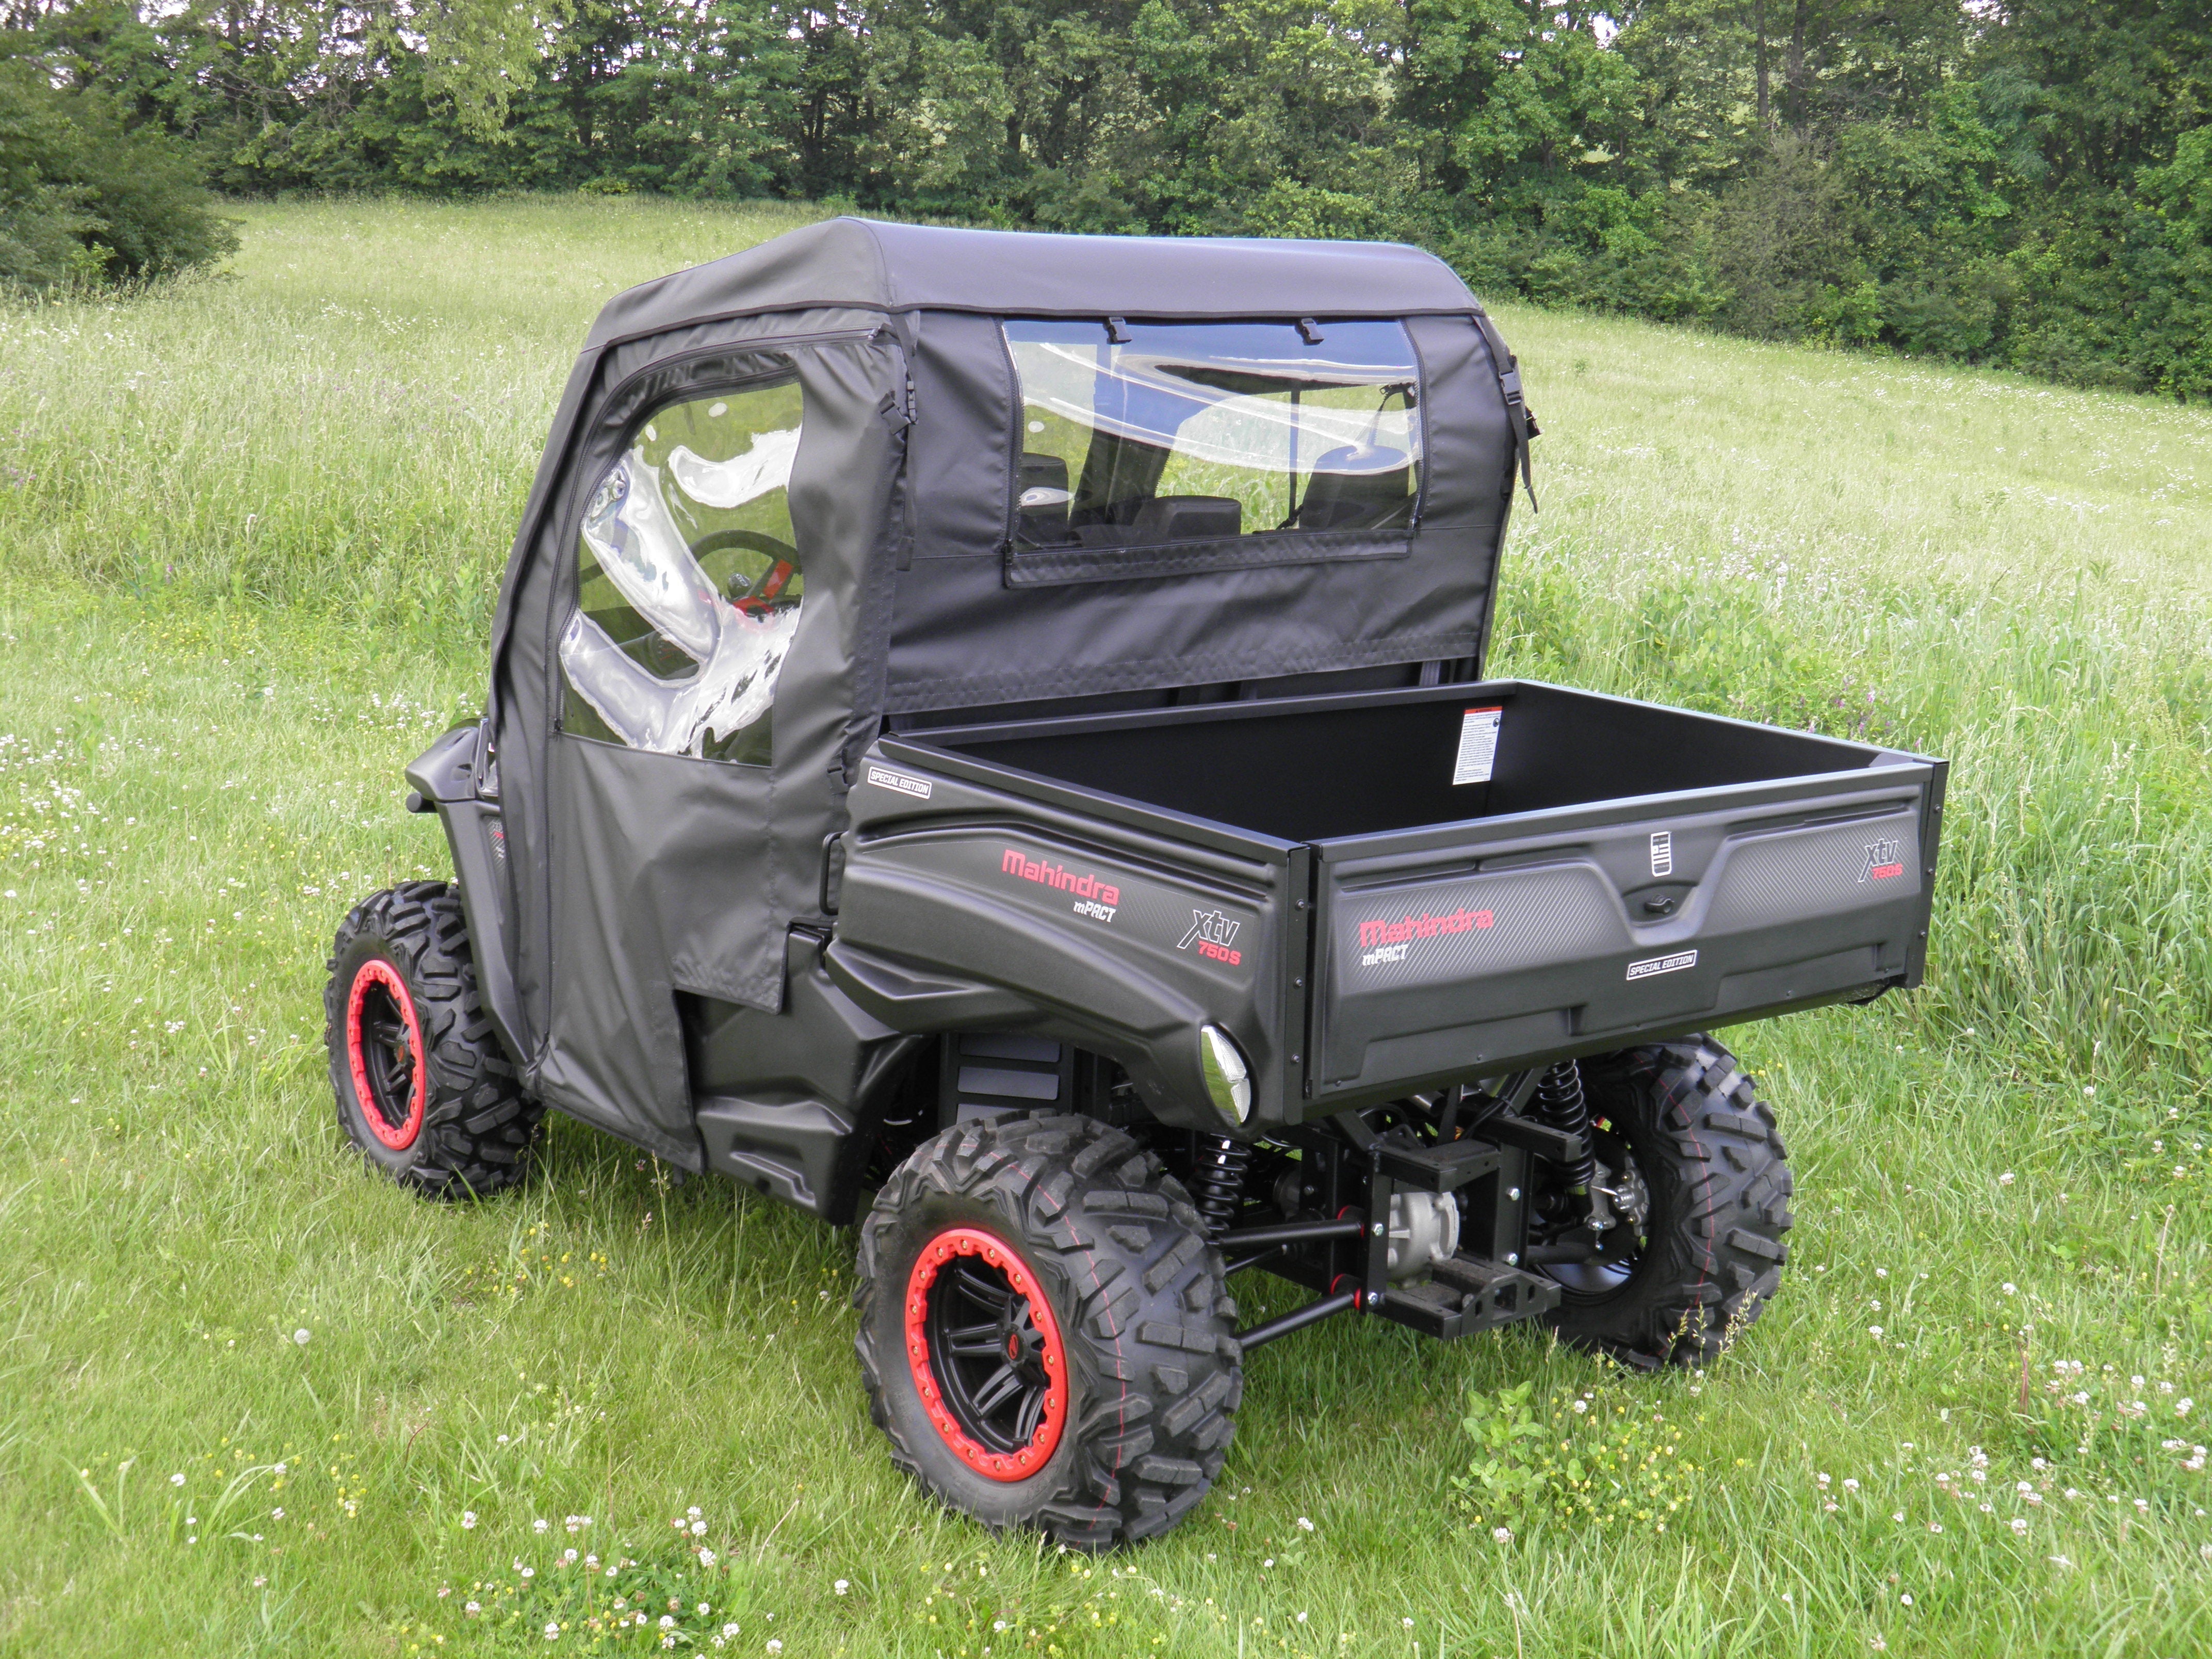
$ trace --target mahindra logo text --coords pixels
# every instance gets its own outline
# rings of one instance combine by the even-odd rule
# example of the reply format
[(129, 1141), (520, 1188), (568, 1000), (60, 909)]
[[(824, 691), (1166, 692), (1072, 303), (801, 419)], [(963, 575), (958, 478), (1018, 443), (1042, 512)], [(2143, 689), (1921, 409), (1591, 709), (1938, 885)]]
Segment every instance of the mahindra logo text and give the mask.
[(1375, 920), (1360, 923), (1359, 943), (1363, 949), (1407, 943), (1417, 938), (1428, 938), (1490, 928), (1494, 925), (1494, 915), (1489, 909), (1471, 910), (1464, 908), (1441, 916), (1425, 912), (1418, 917), (1409, 915), (1399, 922)]
[(1076, 913), (1109, 923), (1121, 897), (1118, 886), (1091, 873), (1080, 874), (1045, 860), (1030, 858), (1018, 849), (1006, 848), (1002, 855), (1001, 872), (1072, 894), (1078, 902), (1073, 908)]
[(1194, 921), (1178, 944), (1178, 949), (1188, 949), (1195, 943), (1200, 955), (1232, 965), (1241, 965), (1241, 951), (1231, 948), (1242, 924), (1220, 911), (1194, 910)]

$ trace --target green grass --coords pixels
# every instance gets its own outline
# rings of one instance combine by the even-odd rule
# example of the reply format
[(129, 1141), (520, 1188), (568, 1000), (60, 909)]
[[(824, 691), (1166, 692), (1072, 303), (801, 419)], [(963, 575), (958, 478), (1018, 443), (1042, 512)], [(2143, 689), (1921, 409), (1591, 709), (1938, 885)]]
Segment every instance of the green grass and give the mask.
[[(1446, 1346), (1347, 1322), (1255, 1355), (1227, 1474), (1189, 1523), (1160, 1544), (1093, 1563), (980, 1532), (923, 1503), (881, 1456), (850, 1359), (850, 1238), (713, 1181), (678, 1185), (605, 1137), (556, 1122), (535, 1183), (483, 1206), (432, 1207), (366, 1177), (335, 1133), (320, 1048), (322, 952), (356, 896), (445, 861), (434, 825), (398, 811), (398, 766), (480, 692), (490, 595), (572, 349), (606, 294), (799, 222), (797, 214), (583, 202), (251, 207), (234, 275), (128, 303), (0, 311), (0, 1195), (9, 1294), (0, 1347), (0, 1650), (26, 1654), (540, 1651), (557, 1547), (671, 1559), (669, 1520), (697, 1504), (720, 1557), (710, 1583), (653, 1579), (738, 1620), (732, 1652), (1238, 1655), (2075, 1654), (2185, 1656), (2212, 1646), (2212, 1475), (2185, 1466), (2212, 1401), (2212, 419), (2198, 410), (1552, 314), (1506, 313), (1542, 417), (1540, 514), (1516, 523), (1498, 668), (1917, 746), (1955, 761), (1930, 984), (1917, 995), (1734, 1032), (1791, 1139), (1801, 1200), (1783, 1296), (1711, 1374), (1634, 1383), (1682, 1446), (1647, 1516), (1599, 1528), (1552, 1520), (1540, 1498), (1460, 1508), (1467, 1393), (1534, 1383), (1530, 1410), (1564, 1424), (1599, 1373), (1526, 1334)], [(510, 1601), (518, 1558), (538, 1569), (528, 1624), (500, 1622)]]

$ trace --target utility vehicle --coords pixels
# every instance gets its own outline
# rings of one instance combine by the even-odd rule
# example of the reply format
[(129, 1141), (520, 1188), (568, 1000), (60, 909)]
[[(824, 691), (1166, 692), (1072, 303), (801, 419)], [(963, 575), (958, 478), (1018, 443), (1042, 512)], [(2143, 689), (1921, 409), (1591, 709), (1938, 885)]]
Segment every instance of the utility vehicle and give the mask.
[[(425, 1194), (488, 1194), (523, 1178), (543, 1109), (553, 1106), (688, 1171), (715, 1171), (859, 1233), (857, 1351), (872, 1412), (902, 1468), (957, 1510), (1089, 1547), (1159, 1534), (1188, 1513), (1221, 1470), (1251, 1354), (1322, 1321), (1379, 1318), (1448, 1340), (1526, 1320), (1640, 1367), (1701, 1359), (1776, 1291), (1792, 1187), (1772, 1112), (1709, 1028), (1910, 988), (1923, 975), (1946, 765), (1916, 755), (1485, 673), (1503, 534), (1536, 429), (1498, 331), (1445, 264), (1401, 246), (1012, 234), (837, 219), (629, 291), (605, 307), (570, 375), (504, 579), (483, 720), (451, 732), (408, 769), (410, 808), (441, 816), (458, 876), (368, 898), (337, 933), (326, 1011), (339, 1119), (369, 1160)], [(1245, 1323), (1231, 1285), (1256, 1269), (1302, 1287), (1287, 1312)]]

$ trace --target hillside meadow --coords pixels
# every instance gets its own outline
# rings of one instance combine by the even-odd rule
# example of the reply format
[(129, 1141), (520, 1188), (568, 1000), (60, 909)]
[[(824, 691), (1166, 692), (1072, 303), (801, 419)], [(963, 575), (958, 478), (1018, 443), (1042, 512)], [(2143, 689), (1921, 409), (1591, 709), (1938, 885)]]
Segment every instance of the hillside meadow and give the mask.
[[(321, 1045), (323, 955), (345, 908), (377, 886), (447, 869), (435, 823), (401, 812), (399, 766), (479, 701), (495, 580), (573, 349), (609, 294), (803, 222), (802, 212), (547, 198), (458, 206), (369, 201), (246, 206), (232, 270), (125, 301), (0, 307), (0, 1650), (34, 1654), (462, 1654), (682, 1649), (799, 1655), (2087, 1655), (2172, 1659), (2212, 1650), (2212, 416), (2203, 409), (1505, 307), (1540, 416), (1539, 514), (1516, 516), (1495, 669), (1879, 740), (1954, 761), (1930, 981), (1917, 994), (1726, 1033), (1778, 1109), (1799, 1188), (1782, 1296), (1710, 1373), (1625, 1381), (1524, 1331), (1449, 1346), (1342, 1321), (1255, 1355), (1227, 1474), (1191, 1522), (1158, 1544), (1086, 1560), (937, 1512), (892, 1472), (866, 1419), (851, 1350), (851, 1238), (714, 1180), (682, 1182), (606, 1137), (556, 1120), (532, 1184), (483, 1206), (428, 1206), (368, 1178), (335, 1129)], [(1596, 1522), (1547, 1497), (1571, 1463), (1621, 1471), (1626, 1510)]]

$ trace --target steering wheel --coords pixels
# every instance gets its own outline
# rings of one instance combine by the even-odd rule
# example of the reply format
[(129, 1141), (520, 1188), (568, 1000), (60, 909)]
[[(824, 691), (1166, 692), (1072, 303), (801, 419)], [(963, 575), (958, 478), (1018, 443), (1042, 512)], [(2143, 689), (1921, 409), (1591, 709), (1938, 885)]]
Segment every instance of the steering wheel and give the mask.
[(690, 550), (697, 560), (718, 551), (738, 549), (762, 553), (771, 561), (769, 568), (757, 582), (749, 583), (742, 597), (732, 597), (738, 609), (757, 617), (782, 603), (794, 603), (781, 599), (784, 590), (798, 571), (799, 551), (793, 545), (762, 532), (739, 529), (714, 531), (690, 544)]

